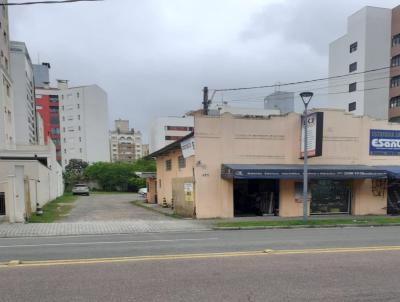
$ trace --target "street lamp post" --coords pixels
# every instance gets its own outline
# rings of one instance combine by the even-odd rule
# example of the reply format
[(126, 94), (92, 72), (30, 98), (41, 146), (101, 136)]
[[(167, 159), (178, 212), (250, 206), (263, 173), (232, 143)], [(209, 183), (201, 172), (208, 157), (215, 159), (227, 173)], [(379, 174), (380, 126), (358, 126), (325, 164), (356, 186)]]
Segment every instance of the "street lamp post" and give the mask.
[(303, 120), (304, 124), (304, 152), (303, 179), (303, 220), (307, 222), (308, 214), (308, 201), (307, 203), (308, 195), (308, 132), (307, 134), (308, 126), (308, 105), (313, 97), (313, 93), (311, 92), (304, 92), (300, 93), (300, 95), (304, 105), (304, 116)]

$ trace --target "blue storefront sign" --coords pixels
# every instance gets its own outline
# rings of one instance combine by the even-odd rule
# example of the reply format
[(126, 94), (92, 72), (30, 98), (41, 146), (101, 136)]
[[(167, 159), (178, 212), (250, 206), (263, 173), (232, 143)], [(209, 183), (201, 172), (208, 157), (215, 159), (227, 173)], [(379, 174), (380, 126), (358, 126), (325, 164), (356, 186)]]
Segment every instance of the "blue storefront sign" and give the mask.
[(400, 155), (400, 131), (396, 130), (388, 130), (370, 129), (370, 135), (369, 154), (371, 155), (392, 156), (396, 156)]

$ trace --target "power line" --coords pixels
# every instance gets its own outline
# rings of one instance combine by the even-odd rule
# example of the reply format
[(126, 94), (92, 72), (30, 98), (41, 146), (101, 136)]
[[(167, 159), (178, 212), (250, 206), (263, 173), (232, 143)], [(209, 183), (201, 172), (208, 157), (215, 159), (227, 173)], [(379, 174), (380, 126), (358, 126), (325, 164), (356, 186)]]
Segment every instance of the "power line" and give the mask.
[(63, 4), (67, 3), (84, 2), (92, 2), (105, 1), (103, 0), (60, 0), (58, 1), (38, 1), (28, 2), (10, 3), (0, 3), (0, 6), (24, 6), (29, 5), (48, 4)]
[(346, 74), (335, 76), (323, 78), (319, 78), (315, 79), (302, 81), (287, 83), (282, 83), (270, 85), (255, 86), (247, 87), (231, 88), (219, 89), (215, 89), (213, 92), (211, 100), (213, 98), (216, 92), (232, 91), (245, 90), (259, 89), (266, 88), (271, 88), (284, 86), (288, 86), (302, 84), (310, 83), (314, 82), (323, 81), (334, 79), (337, 79), (346, 77), (374, 72), (383, 70), (391, 68), (390, 66), (386, 66), (388, 67), (384, 67), (368, 70), (361, 72), (357, 72), (349, 74)]
[[(245, 101), (254, 102), (262, 102), (268, 96), (264, 95), (261, 95), (257, 94), (255, 95), (245, 95), (242, 97), (238, 95), (231, 95), (225, 96), (226, 99), (226, 97), (234, 98), (236, 99), (230, 101), (239, 102), (247, 102)], [(348, 86), (348, 84), (334, 84), (336, 85), (313, 87), (309, 86), (303, 89), (304, 90), (289, 91), (295, 94), (302, 92), (300, 91), (309, 90), (314, 91), (318, 90), (322, 90), (330, 88), (336, 88), (344, 86)], [(390, 77), (382, 77), (361, 81), (357, 81), (357, 83), (365, 83), (377, 81), (382, 80), (390, 79), (392, 77), (388, 76)], [(318, 93), (314, 95), (316, 96), (327, 95), (336, 94), (349, 93), (349, 91), (346, 91), (342, 92), (319, 93)], [(360, 91), (368, 91), (368, 89), (363, 89), (365, 90), (357, 90)], [(258, 101), (257, 99), (263, 99)], [(385, 87), (388, 88), (388, 86)]]

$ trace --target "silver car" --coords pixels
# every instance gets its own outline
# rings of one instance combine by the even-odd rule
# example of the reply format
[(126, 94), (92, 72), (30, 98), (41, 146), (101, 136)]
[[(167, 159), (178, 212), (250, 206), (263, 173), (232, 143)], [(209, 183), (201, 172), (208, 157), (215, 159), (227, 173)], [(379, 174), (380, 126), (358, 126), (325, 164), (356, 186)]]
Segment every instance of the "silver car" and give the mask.
[(84, 184), (77, 184), (73, 187), (72, 191), (73, 195), (84, 195), (89, 196), (90, 194), (88, 186)]

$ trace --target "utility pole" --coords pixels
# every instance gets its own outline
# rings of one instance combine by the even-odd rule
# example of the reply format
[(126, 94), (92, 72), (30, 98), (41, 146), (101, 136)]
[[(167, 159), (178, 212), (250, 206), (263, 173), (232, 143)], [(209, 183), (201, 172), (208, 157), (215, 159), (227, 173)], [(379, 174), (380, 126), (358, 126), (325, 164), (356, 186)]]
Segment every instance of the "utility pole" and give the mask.
[(209, 100), (208, 97), (208, 87), (204, 87), (203, 90), (203, 103), (202, 101), (203, 107), (203, 113), (204, 115), (208, 115)]

